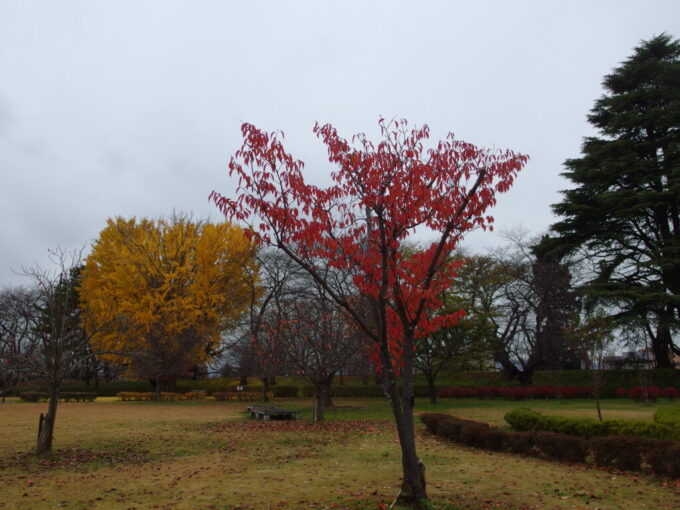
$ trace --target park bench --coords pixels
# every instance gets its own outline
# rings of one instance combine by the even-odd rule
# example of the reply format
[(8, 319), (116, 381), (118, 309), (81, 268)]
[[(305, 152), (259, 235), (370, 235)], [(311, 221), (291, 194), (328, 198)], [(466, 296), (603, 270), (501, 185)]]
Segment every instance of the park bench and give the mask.
[(262, 419), (263, 421), (278, 420), (297, 420), (299, 417), (300, 411), (296, 410), (289, 410), (273, 406), (257, 405), (259, 406), (250, 406), (246, 408), (246, 413), (248, 413), (250, 419)]

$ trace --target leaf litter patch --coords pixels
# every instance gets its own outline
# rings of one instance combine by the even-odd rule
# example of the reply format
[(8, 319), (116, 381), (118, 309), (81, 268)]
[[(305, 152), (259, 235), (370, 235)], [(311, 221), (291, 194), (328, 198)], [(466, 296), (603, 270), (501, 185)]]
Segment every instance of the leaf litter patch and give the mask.
[(123, 464), (139, 464), (152, 460), (148, 451), (134, 447), (124, 447), (113, 450), (95, 451), (73, 447), (56, 450), (43, 457), (38, 457), (33, 452), (18, 453), (0, 461), (0, 469), (23, 469), (27, 471), (41, 471), (59, 469), (74, 471), (85, 471), (94, 465), (109, 466)]

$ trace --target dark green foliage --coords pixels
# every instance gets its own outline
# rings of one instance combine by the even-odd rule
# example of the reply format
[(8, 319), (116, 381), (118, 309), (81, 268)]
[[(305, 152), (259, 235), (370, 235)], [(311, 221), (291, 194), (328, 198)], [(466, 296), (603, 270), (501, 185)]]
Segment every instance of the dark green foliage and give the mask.
[(43, 401), (49, 399), (49, 393), (44, 392), (32, 391), (26, 391), (19, 394), (19, 396), (22, 400), (30, 402), (34, 402)]
[(680, 406), (675, 406), (673, 407), (667, 407), (659, 408), (654, 414), (654, 421), (657, 423), (677, 428), (680, 428)]
[[(468, 387), (491, 386), (501, 387), (518, 386), (516, 382), (505, 380), (501, 372), (486, 372), (471, 371), (451, 373), (441, 377), (440, 386), (464, 386)], [(113, 396), (123, 391), (140, 392), (154, 391), (152, 385), (146, 380), (139, 381), (118, 381), (89, 386), (83, 382), (65, 382), (61, 385), (62, 390), (84, 392), (94, 391), (100, 396)], [(593, 384), (586, 370), (566, 370), (562, 371), (535, 371), (533, 381), (535, 386), (572, 386), (583, 387)], [(350, 379), (344, 385), (336, 384), (332, 386), (332, 397), (360, 398), (368, 397), (383, 398), (384, 394), (380, 385), (370, 384), (361, 384), (359, 380)], [(622, 387), (630, 388), (640, 385), (640, 372), (633, 370), (606, 370), (604, 397), (613, 397), (616, 389)], [(210, 378), (208, 379), (182, 379), (177, 381), (178, 391), (183, 392), (192, 390), (221, 391), (229, 391), (235, 386), (235, 380), (227, 378)], [(659, 387), (671, 386), (680, 388), (680, 370), (657, 370), (649, 371), (649, 383)], [(5, 394), (17, 396), (21, 391), (46, 391), (45, 384), (35, 383), (12, 389)], [(428, 389), (426, 384), (416, 384), (414, 388), (416, 398), (428, 397)], [(313, 389), (310, 385), (296, 385), (300, 390), (298, 396), (312, 397)], [(249, 391), (261, 391), (261, 385), (251, 384), (244, 387)], [(287, 386), (293, 386), (291, 382), (285, 381)], [(278, 385), (271, 385), (271, 391)]]
[(269, 388), (270, 391), (275, 397), (284, 398), (298, 397), (298, 387), (292, 386), (274, 385)]
[(586, 438), (616, 435), (627, 435), (658, 439), (673, 439), (680, 440), (680, 429), (664, 424), (631, 420), (606, 420), (601, 422), (596, 420), (585, 418), (574, 418), (551, 415), (545, 415), (529, 409), (519, 408), (506, 413), (505, 420), (516, 430), (524, 431), (531, 430), (556, 432)]
[(517, 408), (505, 414), (504, 419), (512, 428), (518, 431), (526, 431), (535, 430), (542, 416), (541, 413), (525, 408)]
[[(92, 401), (97, 398), (97, 394), (92, 392), (61, 392), (59, 395), (59, 399), (65, 401)], [(19, 394), (22, 400), (30, 402), (46, 401), (49, 400), (50, 395), (46, 392), (30, 391), (26, 391)]]
[(657, 439), (669, 439), (680, 440), (680, 430), (667, 425), (657, 423), (629, 420), (607, 420), (603, 422), (606, 427), (607, 435), (629, 435)]
[(567, 256), (581, 250), (595, 263), (596, 274), (582, 289), (591, 298), (619, 308), (616, 319), (647, 332), (658, 367), (671, 368), (672, 332), (680, 323), (677, 304), (680, 297), (680, 144), (680, 42), (664, 34), (640, 44), (633, 55), (604, 79), (605, 94), (595, 104), (588, 119), (601, 132), (601, 137), (586, 137), (582, 147), (582, 157), (566, 161), (564, 175), (576, 185), (565, 191), (563, 201), (552, 208), (562, 220), (551, 227), (555, 237), (545, 239), (539, 246), (540, 251), (559, 257)]
[(589, 444), (587, 440), (582, 438), (565, 434), (550, 432), (537, 432), (534, 437), (534, 443), (543, 456), (548, 458), (568, 462), (584, 463), (589, 451)]

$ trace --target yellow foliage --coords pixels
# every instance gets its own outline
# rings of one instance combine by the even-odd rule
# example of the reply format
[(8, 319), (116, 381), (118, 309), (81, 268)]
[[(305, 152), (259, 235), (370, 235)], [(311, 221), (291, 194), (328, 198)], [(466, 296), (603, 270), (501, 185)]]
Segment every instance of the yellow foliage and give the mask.
[(220, 342), (222, 333), (230, 328), (250, 304), (258, 272), (254, 247), (240, 228), (227, 223), (214, 224), (197, 222), (182, 216), (164, 220), (110, 218), (94, 245), (82, 273), (81, 297), (86, 329), (93, 334), (93, 341), (99, 351), (109, 352), (108, 359), (125, 363), (138, 376), (173, 379), (190, 366), (203, 362)]

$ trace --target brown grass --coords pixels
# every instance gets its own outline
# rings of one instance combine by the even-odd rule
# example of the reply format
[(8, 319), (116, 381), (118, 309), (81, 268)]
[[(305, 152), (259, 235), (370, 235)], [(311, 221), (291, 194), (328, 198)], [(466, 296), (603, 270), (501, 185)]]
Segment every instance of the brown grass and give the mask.
[[(321, 427), (301, 422), (258, 423), (242, 421), (243, 403), (207, 403), (191, 405), (99, 402), (60, 404), (55, 445), (58, 453), (41, 464), (33, 457), (20, 454), (33, 446), (38, 413), (45, 411), (45, 404), (7, 404), (0, 406), (0, 509), (36, 509), (62, 507), (73, 509), (211, 509), (326, 508), (375, 509), (378, 502), (389, 503), (396, 492), (400, 473), (399, 449), (390, 421), (378, 418), (349, 421), (330, 421)], [(418, 430), (418, 450), (426, 465), (430, 496), (441, 508), (586, 509), (668, 509), (680, 507), (678, 492), (670, 481), (644, 475), (599, 471), (589, 467), (559, 464), (507, 454), (481, 452), (444, 443)], [(357, 401), (337, 403), (357, 406)]]

